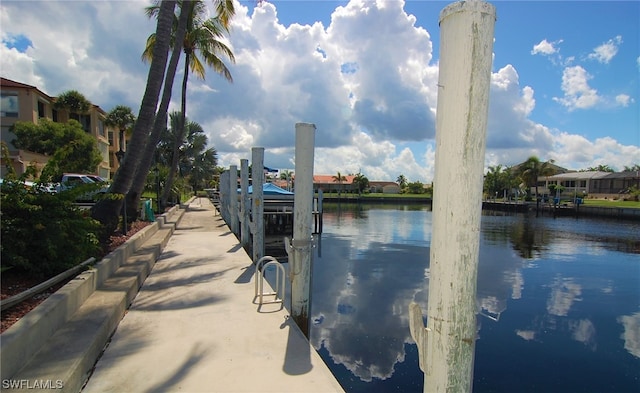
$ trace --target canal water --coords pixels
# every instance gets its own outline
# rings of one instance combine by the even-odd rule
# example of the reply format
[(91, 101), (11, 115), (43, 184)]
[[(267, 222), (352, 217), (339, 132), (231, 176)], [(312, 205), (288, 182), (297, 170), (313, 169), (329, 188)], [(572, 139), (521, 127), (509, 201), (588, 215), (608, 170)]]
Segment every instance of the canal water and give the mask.
[[(477, 292), (478, 328), (474, 369), (474, 392), (640, 392), (640, 222), (564, 217), (541, 217), (484, 211), (482, 218)], [(417, 348), (409, 332), (408, 304), (417, 301), (426, 315), (429, 278), (429, 250), (432, 231), (432, 213), (424, 206), (325, 204), (324, 233), (317, 237), (313, 270), (310, 341), (347, 392), (423, 392), (423, 374), (418, 366)]]

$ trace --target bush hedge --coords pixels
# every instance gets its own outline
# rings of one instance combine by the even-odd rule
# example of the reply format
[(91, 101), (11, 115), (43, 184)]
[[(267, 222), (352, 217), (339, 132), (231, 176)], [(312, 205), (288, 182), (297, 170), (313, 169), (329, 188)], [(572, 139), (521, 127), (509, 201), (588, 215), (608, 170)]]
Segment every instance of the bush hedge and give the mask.
[(91, 257), (97, 257), (100, 253), (99, 234), (102, 227), (99, 222), (91, 218), (88, 210), (82, 210), (74, 205), (71, 195), (49, 193), (38, 186), (26, 187), (24, 181), (4, 179), (0, 191), (1, 244), (1, 271), (13, 270), (39, 278), (49, 277), (64, 271)]

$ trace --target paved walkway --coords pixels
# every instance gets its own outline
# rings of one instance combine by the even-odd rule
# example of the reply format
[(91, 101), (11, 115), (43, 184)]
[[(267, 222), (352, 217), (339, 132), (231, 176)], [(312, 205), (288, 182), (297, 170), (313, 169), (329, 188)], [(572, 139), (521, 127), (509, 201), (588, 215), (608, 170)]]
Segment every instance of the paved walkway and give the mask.
[(251, 260), (207, 198), (196, 198), (191, 203), (153, 269), (115, 333), (83, 391), (88, 393), (103, 392), (337, 392), (343, 391), (332, 374), (295, 324), (287, 318), (289, 312), (278, 305), (263, 305), (260, 310), (253, 302), (254, 294), (253, 266)]

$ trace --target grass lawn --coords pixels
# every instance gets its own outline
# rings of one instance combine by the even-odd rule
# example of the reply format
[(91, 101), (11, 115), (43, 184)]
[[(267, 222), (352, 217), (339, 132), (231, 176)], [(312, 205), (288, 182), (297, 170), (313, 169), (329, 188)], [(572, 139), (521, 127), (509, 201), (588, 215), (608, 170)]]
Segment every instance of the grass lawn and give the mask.
[[(373, 193), (363, 193), (360, 197), (364, 199), (369, 198), (378, 198), (382, 197), (390, 199), (393, 198), (401, 199), (406, 198), (431, 198), (431, 194), (395, 194)], [(352, 193), (341, 193), (340, 196), (341, 199), (357, 199), (359, 194)], [(338, 193), (329, 193), (325, 192), (323, 197), (338, 197)]]
[[(640, 208), (640, 202), (604, 199), (584, 199), (584, 205), (587, 206), (610, 207), (625, 208)], [(378, 198), (383, 197), (388, 199), (395, 198), (399, 199), (408, 198), (431, 198), (432, 194), (393, 194), (371, 193), (361, 195), (362, 199), (371, 198)], [(340, 197), (344, 199), (358, 198), (358, 194), (348, 193), (341, 193)], [(323, 195), (330, 197), (337, 197), (338, 193), (326, 193)]]
[(587, 206), (607, 207), (628, 208), (640, 208), (640, 202), (634, 201), (611, 200), (605, 199), (584, 199), (584, 205)]

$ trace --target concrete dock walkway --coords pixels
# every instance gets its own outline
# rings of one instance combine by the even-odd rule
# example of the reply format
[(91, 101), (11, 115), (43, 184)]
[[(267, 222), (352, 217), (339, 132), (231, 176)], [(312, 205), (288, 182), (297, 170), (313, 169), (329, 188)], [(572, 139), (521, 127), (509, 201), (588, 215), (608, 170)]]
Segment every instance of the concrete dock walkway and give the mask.
[(254, 269), (251, 260), (208, 199), (198, 198), (191, 201), (181, 221), (116, 331), (82, 392), (252, 392), (340, 392), (344, 390), (295, 324), (289, 319), (287, 310), (277, 305), (263, 305), (260, 309), (254, 302)]

